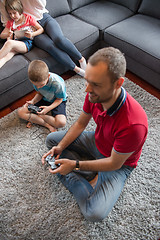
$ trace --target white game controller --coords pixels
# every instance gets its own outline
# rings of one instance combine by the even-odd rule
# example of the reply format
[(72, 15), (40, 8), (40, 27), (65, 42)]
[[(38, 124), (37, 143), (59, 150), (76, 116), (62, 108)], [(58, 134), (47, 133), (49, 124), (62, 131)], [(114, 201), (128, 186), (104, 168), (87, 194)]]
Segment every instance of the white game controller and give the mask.
[(59, 164), (55, 164), (55, 159), (53, 155), (53, 157), (50, 155), (48, 155), (45, 159), (46, 161), (50, 166), (52, 170), (53, 170), (59, 167), (61, 165)]

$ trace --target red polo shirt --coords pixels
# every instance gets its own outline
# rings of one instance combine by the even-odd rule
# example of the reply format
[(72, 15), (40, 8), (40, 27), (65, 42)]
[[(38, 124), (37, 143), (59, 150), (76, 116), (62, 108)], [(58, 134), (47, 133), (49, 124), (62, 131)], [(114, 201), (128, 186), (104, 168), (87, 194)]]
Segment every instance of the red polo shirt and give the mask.
[(131, 156), (128, 158), (124, 164), (132, 167), (136, 167), (141, 154), (142, 148), (147, 136), (148, 128), (147, 116), (145, 112), (139, 103), (122, 88), (121, 94), (111, 108), (106, 111), (104, 111), (100, 103), (91, 103), (88, 98), (88, 93), (86, 96), (83, 108), (83, 111), (88, 114), (92, 114), (94, 120), (97, 125), (95, 132), (95, 142), (98, 149), (104, 156), (109, 157), (113, 148), (115, 152), (121, 154), (129, 153), (133, 152)]

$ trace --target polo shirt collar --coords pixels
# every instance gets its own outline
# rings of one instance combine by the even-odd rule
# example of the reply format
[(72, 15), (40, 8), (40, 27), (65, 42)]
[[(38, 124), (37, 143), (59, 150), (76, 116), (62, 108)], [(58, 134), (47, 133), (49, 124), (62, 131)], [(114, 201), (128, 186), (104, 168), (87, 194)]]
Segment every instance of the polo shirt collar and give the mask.
[(122, 107), (126, 99), (127, 95), (126, 91), (122, 86), (121, 88), (121, 93), (120, 95), (113, 105), (106, 111), (107, 115), (112, 116)]

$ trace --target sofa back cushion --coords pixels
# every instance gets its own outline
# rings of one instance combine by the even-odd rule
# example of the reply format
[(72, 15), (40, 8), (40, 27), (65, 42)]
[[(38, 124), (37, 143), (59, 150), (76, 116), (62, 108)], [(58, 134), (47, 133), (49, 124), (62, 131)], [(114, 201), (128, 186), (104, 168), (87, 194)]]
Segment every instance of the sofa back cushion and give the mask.
[(139, 13), (151, 16), (156, 18), (160, 18), (160, 0), (142, 0), (142, 2), (138, 11)]
[(56, 17), (66, 14), (70, 12), (70, 8), (67, 0), (47, 0), (47, 4), (46, 7), (52, 17)]
[(137, 11), (139, 6), (141, 2), (141, 0), (107, 0), (109, 1), (117, 4), (122, 5), (130, 9), (131, 11), (136, 12)]
[(71, 11), (86, 5), (96, 1), (97, 0), (68, 0), (69, 6), (70, 4)]

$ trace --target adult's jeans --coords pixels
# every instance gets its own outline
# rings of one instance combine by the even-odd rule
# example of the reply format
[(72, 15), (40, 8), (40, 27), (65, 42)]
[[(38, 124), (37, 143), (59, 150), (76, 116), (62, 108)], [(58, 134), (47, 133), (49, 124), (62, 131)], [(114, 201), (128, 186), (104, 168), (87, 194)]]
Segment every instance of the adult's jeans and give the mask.
[[(91, 221), (100, 221), (106, 217), (109, 213), (113, 207), (117, 200), (124, 186), (126, 180), (134, 168), (127, 166), (123, 165), (120, 169), (113, 171), (98, 172), (98, 180), (96, 186), (93, 188), (90, 184), (80, 173), (72, 172), (64, 176), (59, 174), (57, 175), (66, 188), (73, 194), (76, 199), (81, 211), (85, 218)], [(94, 131), (90, 132), (84, 131), (79, 137), (62, 152), (60, 158), (77, 159), (83, 160), (86, 159), (97, 159), (106, 158), (98, 150), (95, 143)], [(66, 133), (65, 131), (57, 131), (59, 132), (50, 133), (47, 137), (46, 144), (49, 149), (58, 144)]]
[(71, 70), (73, 70), (76, 66), (71, 57), (77, 61), (79, 61), (82, 57), (81, 53), (80, 53), (71, 41), (64, 36), (62, 31), (57, 21), (53, 18), (47, 13), (44, 13), (42, 19), (38, 21), (40, 25), (44, 28), (44, 33), (39, 35), (34, 38), (34, 42), (36, 46), (44, 50), (50, 54), (52, 56), (60, 63), (66, 66)]

